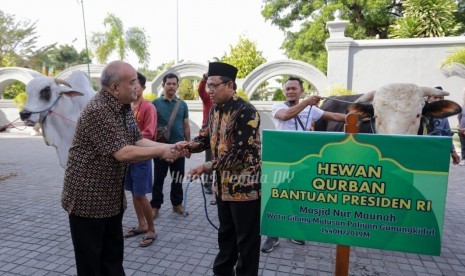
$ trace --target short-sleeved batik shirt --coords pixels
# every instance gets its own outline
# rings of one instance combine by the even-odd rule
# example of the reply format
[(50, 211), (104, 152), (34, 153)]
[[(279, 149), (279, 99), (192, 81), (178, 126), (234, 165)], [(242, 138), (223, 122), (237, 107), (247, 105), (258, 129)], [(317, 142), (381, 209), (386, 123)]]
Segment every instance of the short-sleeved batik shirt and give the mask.
[(69, 157), (65, 173), (64, 184), (62, 195), (62, 206), (70, 214), (90, 218), (105, 218), (117, 215), (124, 211), (127, 205), (123, 187), (123, 181), (127, 163), (116, 160), (112, 154), (125, 146), (135, 144), (142, 136), (134, 118), (130, 105), (124, 105), (119, 102), (108, 92), (102, 90), (90, 101), (83, 111), (78, 122), (72, 145), (69, 152)]

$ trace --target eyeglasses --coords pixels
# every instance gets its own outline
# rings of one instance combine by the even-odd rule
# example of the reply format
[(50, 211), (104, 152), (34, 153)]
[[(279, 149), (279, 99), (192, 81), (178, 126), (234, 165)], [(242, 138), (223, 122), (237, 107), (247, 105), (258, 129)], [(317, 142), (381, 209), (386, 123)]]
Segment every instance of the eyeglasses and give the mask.
[(230, 81), (224, 81), (216, 84), (214, 83), (210, 83), (206, 85), (206, 89), (209, 91), (212, 91), (217, 89), (221, 84), (225, 84), (229, 82)]

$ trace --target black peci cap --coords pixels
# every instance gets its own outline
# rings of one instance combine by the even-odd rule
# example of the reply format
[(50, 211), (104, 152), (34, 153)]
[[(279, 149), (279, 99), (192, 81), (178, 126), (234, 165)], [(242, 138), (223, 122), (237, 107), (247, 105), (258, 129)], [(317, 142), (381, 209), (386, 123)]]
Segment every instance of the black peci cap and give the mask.
[(237, 68), (229, 64), (220, 62), (210, 62), (209, 65), (208, 72), (208, 76), (221, 76), (228, 77), (235, 81), (238, 70)]

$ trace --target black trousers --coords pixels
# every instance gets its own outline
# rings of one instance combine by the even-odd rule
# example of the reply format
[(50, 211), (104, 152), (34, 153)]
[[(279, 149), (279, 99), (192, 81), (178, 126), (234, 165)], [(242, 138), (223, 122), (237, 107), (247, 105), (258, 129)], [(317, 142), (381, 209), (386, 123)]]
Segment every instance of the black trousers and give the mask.
[(217, 197), (218, 216), (220, 224), (218, 234), (219, 253), (216, 256), (213, 267), (213, 271), (215, 275), (234, 275), (234, 266), (236, 266), (236, 276), (257, 276), (259, 268), (260, 244), (261, 240), (260, 233), (260, 200), (244, 201), (238, 202), (226, 201), (222, 201), (220, 197)]
[(123, 237), (122, 222), (123, 213), (113, 217), (100, 219), (94, 218), (86, 218), (73, 215), (69, 216), (71, 235), (74, 248), (77, 270), (77, 274), (83, 276), (101, 276), (105, 275), (112, 276), (116, 276), (125, 275), (123, 267), (124, 241)]
[[(203, 175), (204, 187), (212, 187), (213, 181), (213, 172), (209, 172), (211, 173), (204, 173)], [(207, 149), (206, 151), (205, 149), (205, 162), (211, 161), (212, 159), (212, 154), (211, 149)]]
[(161, 159), (157, 158), (154, 161), (154, 180), (152, 194), (151, 206), (154, 208), (160, 208), (164, 201), (163, 189), (164, 181), (167, 175), (168, 168), (172, 179), (171, 184), (170, 199), (173, 206), (177, 206), (182, 204), (183, 200), (183, 193), (182, 184), (184, 176), (185, 162), (185, 158), (179, 158), (172, 163), (169, 163)]

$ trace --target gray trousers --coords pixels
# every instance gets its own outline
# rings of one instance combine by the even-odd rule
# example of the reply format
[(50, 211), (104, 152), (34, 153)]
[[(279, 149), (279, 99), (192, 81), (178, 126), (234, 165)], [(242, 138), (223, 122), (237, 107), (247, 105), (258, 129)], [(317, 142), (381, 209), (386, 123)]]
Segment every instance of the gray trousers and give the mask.
[(461, 159), (464, 160), (465, 160), (465, 136), (459, 135), (461, 147)]

